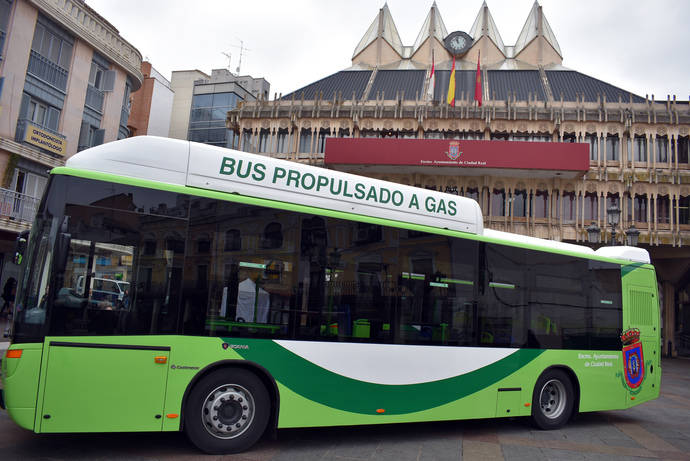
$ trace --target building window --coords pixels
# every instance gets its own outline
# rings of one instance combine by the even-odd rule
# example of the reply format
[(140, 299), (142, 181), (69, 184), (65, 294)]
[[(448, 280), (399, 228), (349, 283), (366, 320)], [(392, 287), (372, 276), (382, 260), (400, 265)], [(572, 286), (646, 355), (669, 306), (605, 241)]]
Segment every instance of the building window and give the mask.
[(656, 197), (656, 204), (657, 222), (661, 224), (666, 224), (670, 223), (669, 218), (670, 200), (668, 195), (662, 195)]
[(599, 144), (599, 140), (596, 134), (585, 134), (585, 142), (589, 145), (590, 161), (597, 161), (598, 159)]
[(606, 153), (607, 161), (620, 161), (620, 141), (618, 135), (608, 135), (606, 138)]
[(349, 129), (345, 128), (346, 129), (340, 128), (338, 131), (338, 137), (343, 138), (348, 138), (351, 136), (350, 131)]
[(628, 192), (624, 193), (624, 198), (626, 206), (626, 210), (627, 222), (632, 222), (633, 220), (632, 212), (633, 210), (633, 205), (632, 198)]
[(681, 137), (677, 138), (678, 160), (678, 164), (687, 164), (690, 157), (690, 147), (689, 136)]
[(279, 129), (277, 136), (277, 142), (276, 153), (288, 153), (290, 149), (290, 132), (286, 129)]
[(646, 137), (642, 136), (635, 136), (633, 141), (634, 161), (637, 162), (647, 162), (647, 146)]
[(641, 195), (635, 195), (634, 206), (634, 214), (636, 222), (647, 222), (647, 197), (646, 193)]
[(360, 133), (359, 137), (362, 138), (379, 138), (380, 136), (378, 131), (376, 130), (361, 130)]
[(511, 202), (513, 214), (514, 217), (527, 217), (527, 194), (526, 190), (514, 190), (512, 200)]
[(261, 129), (259, 133), (259, 144), (258, 142), (259, 148), (258, 152), (268, 152), (270, 139), (270, 130), (268, 129)]
[[(237, 148), (239, 143), (238, 135), (232, 130), (228, 130), (225, 123), (227, 116), (227, 112), (235, 108), (238, 102), (242, 100), (235, 92), (224, 92), (221, 93), (193, 94), (188, 132), (188, 140), (224, 147)], [(256, 151), (251, 143), (251, 130), (246, 130), (250, 133), (243, 141), (243, 150), (250, 152)]]
[(508, 141), (509, 137), (508, 133), (491, 133), (490, 139), (493, 141), (493, 140), (500, 141)]
[(241, 250), (241, 237), (240, 230), (232, 229), (225, 232), (225, 240), (224, 251), (236, 251)]
[(479, 202), (479, 195), (478, 188), (466, 188), (464, 192), (464, 196), (468, 198), (470, 198), (478, 202)]
[(197, 243), (197, 253), (200, 254), (206, 254), (210, 253), (211, 247), (211, 242), (210, 238), (206, 235), (204, 235), (199, 238), (196, 243)]
[(443, 133), (437, 130), (429, 130), (424, 133), (424, 138), (427, 139), (443, 139)]
[(105, 129), (101, 129), (87, 121), (82, 121), (77, 149), (79, 151), (92, 147), (103, 144), (104, 140)]
[[(246, 129), (243, 131), (242, 150), (246, 152), (254, 152), (255, 150), (253, 133), (251, 129)], [(213, 144), (211, 141), (209, 144)], [(214, 139), (216, 138), (211, 138)], [(202, 142), (204, 141), (199, 141)]]
[(680, 196), (678, 202), (678, 217), (679, 221), (678, 224), (686, 225), (690, 225), (690, 196)]
[(563, 142), (566, 143), (575, 143), (577, 142), (577, 138), (575, 134), (573, 133), (564, 133), (563, 136)]
[(7, 32), (9, 20), (12, 4), (11, 0), (0, 0), (0, 55), (1, 57), (4, 46), (5, 39)]
[(491, 216), (505, 216), (505, 189), (493, 189), (491, 197)]
[(564, 222), (574, 222), (576, 218), (577, 214), (577, 202), (575, 192), (563, 192), (562, 196), (563, 206), (563, 218)]
[(533, 214), (535, 218), (547, 218), (548, 216), (549, 203), (548, 196), (548, 191), (542, 190), (537, 190), (535, 195), (534, 202), (534, 212)]
[(146, 256), (155, 256), (156, 252), (156, 248), (157, 244), (155, 240), (148, 240), (144, 241), (143, 251), (143, 255)]
[(25, 119), (39, 126), (50, 130), (57, 131), (60, 117), (60, 110), (32, 97), (25, 93), (23, 96), (22, 105), (26, 104), (25, 112), (23, 117), (20, 114), (20, 117)]
[(656, 163), (668, 163), (668, 140), (667, 136), (656, 136)]
[(281, 248), (283, 243), (283, 239), (282, 228), (281, 224), (275, 222), (267, 225), (264, 230), (261, 242), (261, 248), (266, 249), (274, 249)]
[(316, 152), (320, 153), (324, 153), (325, 151), (326, 138), (330, 135), (330, 131), (326, 129), (320, 129), (318, 135), (318, 143)]
[(585, 221), (594, 221), (598, 220), (598, 205), (597, 194), (593, 192), (586, 192), (584, 199), (584, 217)]
[(305, 129), (303, 128), (300, 133), (300, 137), (299, 148), (298, 152), (306, 153), (310, 153), (311, 151), (312, 132), (311, 129)]
[(32, 45), (32, 50), (39, 54), (64, 70), (69, 70), (73, 45), (67, 41), (41, 22), (37, 22), (35, 27)]

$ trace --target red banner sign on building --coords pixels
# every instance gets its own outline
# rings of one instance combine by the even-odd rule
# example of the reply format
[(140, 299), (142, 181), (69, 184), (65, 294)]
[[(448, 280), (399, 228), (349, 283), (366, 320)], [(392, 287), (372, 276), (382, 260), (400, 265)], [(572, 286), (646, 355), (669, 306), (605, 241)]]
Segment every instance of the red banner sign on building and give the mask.
[[(465, 170), (456, 174), (474, 174), (471, 169), (538, 170), (568, 177), (578, 177), (589, 169), (588, 144), (576, 143), (502, 141), (419, 139), (353, 138), (327, 138), (324, 162), (330, 166), (380, 165), (455, 168)], [(510, 172), (504, 171), (504, 175)]]

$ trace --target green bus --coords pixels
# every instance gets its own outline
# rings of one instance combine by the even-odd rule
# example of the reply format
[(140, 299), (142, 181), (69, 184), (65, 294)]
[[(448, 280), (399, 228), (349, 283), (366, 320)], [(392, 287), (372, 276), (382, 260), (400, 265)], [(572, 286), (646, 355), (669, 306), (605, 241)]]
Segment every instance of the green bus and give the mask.
[(626, 408), (658, 397), (661, 373), (658, 293), (655, 272), (646, 250), (630, 247), (591, 248), (484, 229), (480, 206), (468, 198), (191, 142), (153, 137), (135, 137), (81, 151), (53, 171), (30, 234), (19, 237), (16, 260), (23, 261), (9, 348), (2, 362), (2, 405), (18, 425), (38, 433), (141, 431), (184, 431), (195, 445), (207, 453), (230, 453), (249, 449), (262, 435), (283, 428), (332, 426), (529, 416), (540, 429), (560, 428), (575, 413)]

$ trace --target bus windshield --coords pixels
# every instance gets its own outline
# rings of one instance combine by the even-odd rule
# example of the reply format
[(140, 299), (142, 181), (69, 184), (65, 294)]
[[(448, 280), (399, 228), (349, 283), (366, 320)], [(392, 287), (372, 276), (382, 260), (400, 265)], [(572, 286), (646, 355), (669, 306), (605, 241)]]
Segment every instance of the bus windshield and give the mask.
[(40, 339), (44, 334), (49, 288), (50, 268), (53, 255), (53, 244), (58, 226), (58, 218), (38, 215), (29, 238), (28, 255), (24, 269), (24, 276), (17, 292), (15, 321), (13, 331), (13, 337), (15, 341), (28, 341)]

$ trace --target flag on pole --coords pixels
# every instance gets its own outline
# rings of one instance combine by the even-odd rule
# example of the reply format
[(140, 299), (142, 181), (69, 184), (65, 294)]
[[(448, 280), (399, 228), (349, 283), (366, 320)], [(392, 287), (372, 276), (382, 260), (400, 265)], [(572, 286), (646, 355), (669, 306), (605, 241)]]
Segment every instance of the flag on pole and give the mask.
[(435, 69), (434, 54), (432, 49), (432, 64), (427, 91), (427, 99), (429, 100), (433, 100), (434, 98), (435, 82)]
[(478, 55), (476, 77), (474, 99), (478, 102), (478, 106), (482, 106), (482, 85), (481, 80), (480, 57), (480, 51)]
[(447, 104), (448, 104), (454, 107), (455, 105), (455, 57), (453, 57), (453, 62), (451, 71), (450, 75), (448, 91), (447, 96)]

